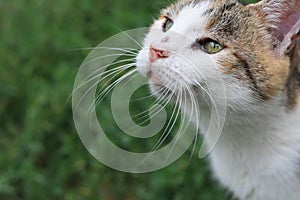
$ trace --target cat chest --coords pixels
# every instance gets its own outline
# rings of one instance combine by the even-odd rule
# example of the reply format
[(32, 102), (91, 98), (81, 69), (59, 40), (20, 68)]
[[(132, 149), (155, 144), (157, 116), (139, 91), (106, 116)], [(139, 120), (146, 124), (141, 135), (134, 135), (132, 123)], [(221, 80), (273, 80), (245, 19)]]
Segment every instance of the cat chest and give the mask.
[[(299, 153), (300, 151), (300, 143), (295, 141), (286, 141), (273, 144), (264, 143), (251, 140), (250, 139), (241, 141), (235, 137), (231, 136), (224, 137), (223, 135), (211, 154), (210, 156), (212, 168), (214, 175), (221, 183), (223, 185), (230, 189), (235, 195), (242, 199), (278, 199), (282, 194), (282, 199), (287, 199), (284, 197), (294, 194), (295, 192), (288, 192), (294, 187), (295, 190), (299, 191), (300, 185), (300, 178), (298, 175), (300, 171), (299, 163), (300, 159)], [(300, 192), (296, 192), (298, 194), (297, 199), (300, 194)], [(289, 199), (294, 199), (291, 195)]]

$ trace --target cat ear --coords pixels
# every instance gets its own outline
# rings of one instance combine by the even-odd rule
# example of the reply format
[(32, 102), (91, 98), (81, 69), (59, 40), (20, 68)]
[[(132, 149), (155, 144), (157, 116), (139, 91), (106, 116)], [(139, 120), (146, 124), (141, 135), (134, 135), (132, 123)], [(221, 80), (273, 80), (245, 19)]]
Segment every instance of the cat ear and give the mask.
[(297, 40), (300, 36), (300, 0), (263, 0), (255, 5), (257, 8), (257, 10), (263, 19), (268, 29), (275, 38), (276, 41), (274, 45), (280, 55), (284, 55), (290, 52), (294, 46)]

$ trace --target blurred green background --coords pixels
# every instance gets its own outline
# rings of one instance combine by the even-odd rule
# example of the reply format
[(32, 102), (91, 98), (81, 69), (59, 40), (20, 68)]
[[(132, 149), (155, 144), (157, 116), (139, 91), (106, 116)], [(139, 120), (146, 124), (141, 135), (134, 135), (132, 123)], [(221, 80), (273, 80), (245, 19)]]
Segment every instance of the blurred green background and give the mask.
[[(0, 0), (0, 36), (1, 40), (0, 51), (0, 141), (0, 199), (73, 199), (134, 200), (199, 199), (203, 200), (222, 199), (229, 199), (227, 192), (219, 187), (218, 183), (212, 180), (207, 161), (198, 159), (196, 153), (187, 165), (191, 152), (187, 152), (183, 157), (169, 167), (156, 172), (145, 174), (129, 174), (116, 171), (103, 165), (92, 157), (83, 146), (74, 128), (72, 116), (70, 96), (77, 70), (85, 57), (90, 51), (75, 51), (71, 49), (93, 47), (107, 38), (119, 32), (118, 27), (123, 30), (148, 26), (152, 23), (153, 17), (157, 17), (160, 9), (168, 5), (170, 1), (156, 0), (149, 1), (127, 0), (88, 0), (84, 1), (68, 0), (59, 1), (39, 0)], [(110, 127), (113, 132), (115, 127)], [(128, 145), (136, 145), (129, 142)]]

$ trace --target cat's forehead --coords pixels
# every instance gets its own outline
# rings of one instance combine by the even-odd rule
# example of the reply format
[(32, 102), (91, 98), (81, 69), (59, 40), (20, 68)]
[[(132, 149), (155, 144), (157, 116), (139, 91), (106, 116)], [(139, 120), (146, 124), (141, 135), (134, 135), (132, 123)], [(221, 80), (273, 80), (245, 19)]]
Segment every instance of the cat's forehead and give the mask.
[[(172, 37), (172, 32), (174, 36), (179, 34), (191, 39), (192, 42), (203, 39), (210, 38), (231, 49), (235, 49), (247, 47), (246, 51), (252, 52), (260, 38), (269, 39), (265, 29), (261, 28), (263, 24), (258, 18), (258, 13), (253, 9), (251, 7), (241, 3), (237, 0), (180, 0), (163, 10), (162, 10), (160, 19), (155, 21), (151, 28), (161, 30), (167, 23), (167, 19), (172, 19), (172, 24), (167, 33)], [(156, 35), (152, 33), (150, 38), (158, 40), (161, 34)]]
[(208, 1), (203, 1), (195, 5), (187, 4), (186, 6), (182, 7), (180, 11), (175, 13), (175, 12), (170, 16), (169, 17), (175, 21), (173, 29), (177, 32), (182, 33), (192, 30), (196, 31), (200, 34), (204, 28), (204, 26), (202, 26), (208, 22), (208, 18), (204, 16), (207, 11), (210, 5)]
[[(176, 23), (185, 26), (194, 26), (194, 30), (199, 28), (211, 32), (213, 31), (220, 34), (221, 32), (230, 36), (233, 31), (239, 31), (250, 21), (246, 19), (250, 17), (249, 10), (244, 7), (238, 0), (181, 0), (176, 3), (163, 10), (161, 13), (162, 16), (170, 18), (175, 21), (175, 27)], [(235, 30), (226, 30), (229, 28), (235, 28)], [(236, 29), (237, 25), (240, 28)]]
[(237, 0), (180, 0), (165, 9), (162, 10), (161, 14), (162, 16), (175, 17), (181, 13), (179, 12), (181, 12), (187, 8), (191, 8), (196, 7), (200, 9), (201, 11), (206, 10), (202, 14), (204, 15), (209, 14), (215, 11), (219, 8), (226, 8), (236, 6), (242, 4)]

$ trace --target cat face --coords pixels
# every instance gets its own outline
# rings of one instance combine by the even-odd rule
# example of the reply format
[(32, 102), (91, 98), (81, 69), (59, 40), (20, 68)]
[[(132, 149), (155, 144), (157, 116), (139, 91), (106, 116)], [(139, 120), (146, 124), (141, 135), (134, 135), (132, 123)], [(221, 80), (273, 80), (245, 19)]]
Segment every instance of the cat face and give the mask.
[[(144, 41), (144, 45), (136, 60), (137, 67), (141, 74), (150, 76), (150, 87), (153, 93), (160, 94), (167, 90), (177, 94), (183, 91), (206, 97), (208, 85), (210, 91), (216, 94), (214, 100), (220, 102), (226, 98), (228, 104), (233, 106), (251, 104), (258, 101), (268, 101), (276, 97), (283, 92), (291, 72), (289, 52), (293, 47), (298, 33), (299, 14), (300, 6), (297, 1), (289, 1), (267, 0), (253, 5), (244, 5), (234, 0), (200, 0), (196, 1), (182, 0), (163, 10), (159, 19), (155, 21)], [(219, 91), (223, 86), (227, 93), (218, 96)]]

